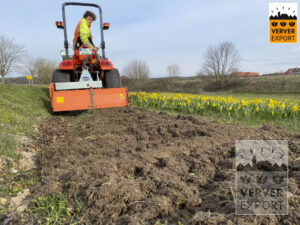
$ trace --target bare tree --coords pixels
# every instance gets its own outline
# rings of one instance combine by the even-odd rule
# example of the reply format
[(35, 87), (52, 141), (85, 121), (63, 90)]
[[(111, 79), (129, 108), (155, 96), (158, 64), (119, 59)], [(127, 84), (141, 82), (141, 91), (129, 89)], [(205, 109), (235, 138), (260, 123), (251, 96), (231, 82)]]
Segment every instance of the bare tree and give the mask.
[(171, 64), (173, 65), (168, 65), (167, 68), (167, 70), (169, 77), (174, 77), (179, 75), (180, 73), (180, 69), (178, 64)]
[(234, 43), (230, 42), (221, 42), (220, 44), (216, 46), (209, 46), (203, 56), (204, 58), (203, 71), (204, 71), (206, 75), (215, 75), (217, 80), (217, 84), (221, 86), (223, 83), (225, 76), (237, 71), (238, 68), (240, 63), (240, 57)]
[(144, 61), (136, 60), (132, 60), (128, 65), (124, 67), (123, 71), (123, 75), (124, 75), (130, 78), (141, 79), (148, 79), (149, 77), (150, 70), (146, 62)]
[(23, 64), (18, 70), (18, 72), (24, 75), (31, 75), (33, 78), (33, 83), (38, 76), (37, 72), (38, 68), (38, 66), (37, 61), (38, 63), (38, 58), (33, 57), (31, 56), (27, 56), (27, 58), (23, 63)]
[(37, 80), (38, 83), (42, 84), (51, 82), (52, 78), (53, 71), (57, 68), (57, 62), (46, 58), (40, 57), (28, 57), (22, 68), (23, 69), (18, 71), (25, 75), (32, 75), (33, 79)]
[(35, 67), (36, 65), (36, 75), (38, 79), (38, 82), (41, 84), (47, 83), (47, 84), (51, 82), (52, 78), (53, 71), (57, 68), (57, 62), (49, 59), (43, 58), (37, 58), (34, 62)]
[(33, 77), (37, 77), (37, 70), (38, 66), (37, 64), (38, 58), (37, 58), (30, 56), (29, 56), (23, 66), (21, 71), (19, 71), (25, 75), (32, 75)]
[(13, 40), (9, 39), (2, 35), (0, 35), (0, 74), (2, 78), (2, 83), (6, 82), (5, 81), (5, 76), (14, 69), (16, 69), (18, 65), (22, 62), (23, 58), (25, 55), (25, 50), (23, 46), (14, 43)]

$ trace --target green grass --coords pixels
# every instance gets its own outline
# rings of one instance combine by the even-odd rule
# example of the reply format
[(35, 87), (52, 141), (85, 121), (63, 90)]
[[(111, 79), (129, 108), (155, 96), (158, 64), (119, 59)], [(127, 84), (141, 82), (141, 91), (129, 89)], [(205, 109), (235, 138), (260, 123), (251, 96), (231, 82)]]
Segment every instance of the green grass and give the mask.
[(17, 160), (18, 158), (18, 153), (17, 155), (15, 151), (16, 147), (16, 142), (13, 136), (5, 134), (1, 134), (0, 139), (0, 156), (6, 156), (6, 158), (9, 158), (13, 160)]
[(218, 87), (216, 84), (216, 80), (214, 76), (183, 77), (165, 78), (156, 78), (144, 80), (138, 79), (130, 79), (122, 76), (122, 84), (127, 87), (129, 91), (161, 92), (191, 93), (194, 94), (206, 94), (204, 93), (212, 94), (217, 92), (220, 93), (272, 93), (281, 93), (285, 94), (294, 93), (300, 94), (299, 86), (300, 84), (300, 75), (278, 75), (276, 76), (270, 76), (248, 77), (243, 78), (235, 77), (226, 79), (222, 87)]
[(54, 194), (43, 197), (38, 197), (36, 198), (31, 201), (31, 207), (28, 211), (28, 213), (38, 214), (37, 215), (38, 217), (42, 216), (43, 220), (43, 224), (51, 225), (70, 224), (76, 224), (78, 223), (74, 221), (77, 214), (81, 213), (81, 208), (80, 204), (75, 210), (70, 207), (67, 200), (65, 196), (61, 194)]
[(14, 139), (14, 135), (22, 135), (26, 136), (30, 135), (33, 129), (32, 125), (38, 124), (44, 119), (50, 116), (50, 105), (48, 92), (48, 88), (43, 86), (16, 85), (14, 84), (0, 84), (0, 153), (0, 157), (3, 156), (10, 157), (16, 160), (17, 156), (15, 152), (14, 154), (14, 149), (18, 143)]
[(30, 188), (34, 186), (36, 182), (37, 179), (35, 173), (32, 171), (20, 171), (16, 177), (16, 174), (8, 173), (4, 174), (0, 174), (0, 178), (3, 180), (0, 184), (0, 198), (3, 198), (7, 200), (7, 203), (4, 205), (0, 205), (0, 220), (3, 219), (3, 216), (8, 215), (14, 207), (11, 202), (11, 198), (17, 196), (19, 192), (23, 191), (26, 188)]
[(22, 191), (26, 188), (29, 188), (34, 186), (36, 182), (37, 179), (32, 171), (22, 171), (16, 176), (13, 174), (0, 175), (0, 178), (4, 179), (4, 182), (0, 183), (0, 190), (1, 190), (0, 194), (0, 198), (11, 197), (15, 197), (18, 193), (18, 192)]

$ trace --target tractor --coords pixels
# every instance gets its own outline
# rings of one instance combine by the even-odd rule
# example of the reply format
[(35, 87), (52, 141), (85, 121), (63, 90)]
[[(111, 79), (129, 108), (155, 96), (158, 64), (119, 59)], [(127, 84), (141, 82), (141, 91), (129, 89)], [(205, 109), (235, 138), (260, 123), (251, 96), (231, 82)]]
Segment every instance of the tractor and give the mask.
[[(73, 2), (67, 2), (62, 4), (62, 13), (63, 21), (56, 21), (57, 28), (64, 30), (64, 48), (66, 49), (61, 51), (62, 60), (59, 64), (59, 68), (53, 71), (52, 80), (49, 86), (50, 100), (53, 112), (66, 111), (83, 110), (99, 108), (124, 107), (129, 103), (128, 98), (127, 89), (123, 87), (118, 69), (114, 68), (113, 63), (106, 58), (105, 51), (104, 30), (109, 29), (110, 25), (109, 23), (103, 23), (102, 10), (100, 6), (96, 4)], [(77, 44), (73, 49), (73, 55), (69, 55), (69, 44), (67, 34), (65, 8), (68, 6), (83, 6), (94, 7), (99, 10), (100, 32), (101, 42), (99, 46), (102, 51), (102, 55), (100, 55), (86, 44)]]

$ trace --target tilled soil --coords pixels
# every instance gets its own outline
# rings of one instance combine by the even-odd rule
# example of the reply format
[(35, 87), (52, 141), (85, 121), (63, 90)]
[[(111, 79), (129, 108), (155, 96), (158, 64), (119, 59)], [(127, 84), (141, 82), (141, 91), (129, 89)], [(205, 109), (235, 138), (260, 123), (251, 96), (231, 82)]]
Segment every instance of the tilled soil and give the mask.
[[(83, 206), (81, 215), (82, 221), (91, 224), (158, 224), (167, 222), (169, 224), (234, 224), (299, 224), (300, 219), (299, 200), (299, 161), (294, 160), (299, 157), (300, 145), (300, 135), (292, 135), (278, 127), (266, 125), (261, 128), (252, 128), (235, 125), (223, 125), (212, 122), (204, 122), (192, 116), (186, 115), (170, 115), (163, 112), (153, 112), (145, 109), (130, 107), (125, 108), (103, 109), (84, 117), (80, 122), (77, 116), (61, 115), (44, 122), (40, 128), (40, 133), (36, 141), (38, 147), (42, 149), (39, 159), (40, 186), (35, 190), (35, 194), (63, 193), (75, 208), (79, 201)], [(289, 140), (290, 151), (289, 164), (289, 192), (290, 196), (289, 216), (236, 216), (234, 199), (235, 187), (235, 140), (253, 139), (264, 140), (268, 139)]]

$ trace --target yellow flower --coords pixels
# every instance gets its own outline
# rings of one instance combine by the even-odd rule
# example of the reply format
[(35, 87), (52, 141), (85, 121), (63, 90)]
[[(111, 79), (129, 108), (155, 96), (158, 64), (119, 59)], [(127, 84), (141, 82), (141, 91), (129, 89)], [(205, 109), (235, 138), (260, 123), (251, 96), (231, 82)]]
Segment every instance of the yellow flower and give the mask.
[(259, 111), (259, 107), (256, 107), (256, 111), (258, 112)]
[(272, 111), (272, 115), (274, 115), (274, 111)]
[(233, 110), (232, 109), (231, 105), (229, 108), (229, 111)]
[(285, 104), (281, 104), (281, 108), (284, 109), (285, 109), (286, 105), (285, 107)]
[(248, 104), (246, 101), (242, 100), (241, 99), (241, 103), (243, 106), (247, 106)]
[(216, 106), (214, 102), (213, 105), (214, 108)]
[(245, 116), (247, 115), (247, 111), (244, 112)]
[(298, 108), (298, 104), (296, 104), (296, 105), (292, 107), (293, 112), (297, 112)]
[(197, 107), (200, 107), (200, 104), (198, 102)]

